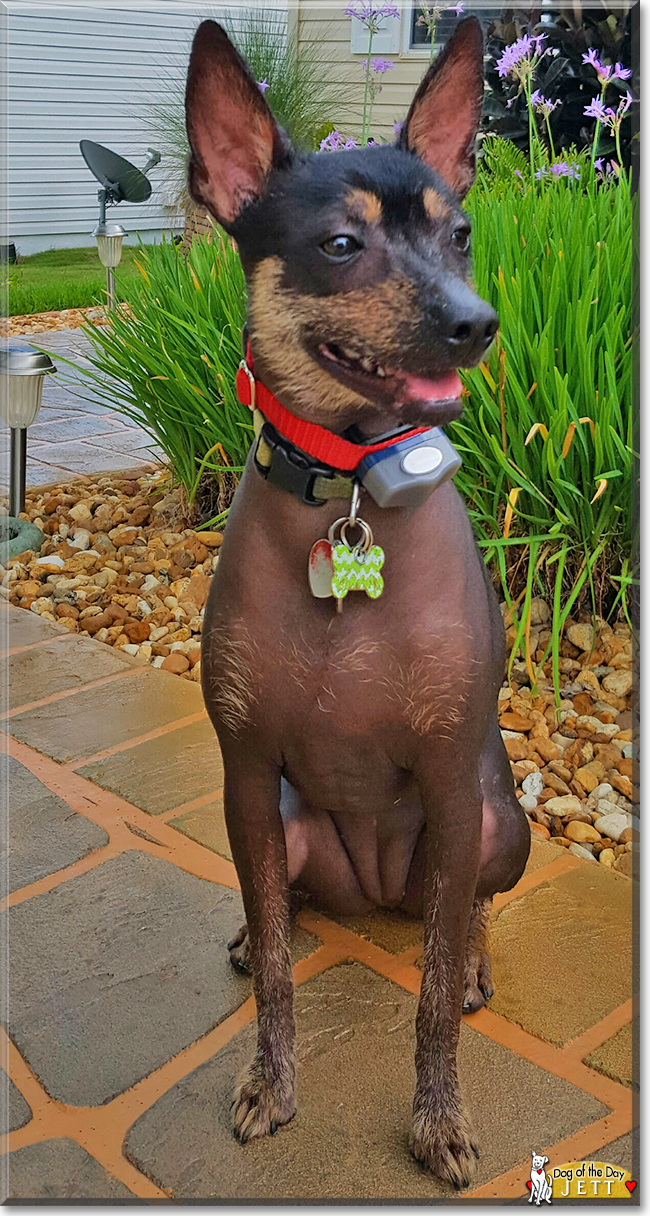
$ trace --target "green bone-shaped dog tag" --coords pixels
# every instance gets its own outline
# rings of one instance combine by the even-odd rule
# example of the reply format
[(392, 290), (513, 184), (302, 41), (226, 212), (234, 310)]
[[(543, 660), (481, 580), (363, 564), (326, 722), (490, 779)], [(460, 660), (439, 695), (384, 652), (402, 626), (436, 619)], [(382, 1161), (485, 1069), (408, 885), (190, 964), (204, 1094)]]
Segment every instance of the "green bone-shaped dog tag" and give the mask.
[(341, 601), (351, 590), (364, 590), (369, 597), (375, 599), (381, 596), (384, 586), (384, 581), (380, 571), (384, 564), (385, 556), (383, 549), (377, 545), (373, 545), (364, 553), (349, 549), (345, 543), (339, 543), (332, 547), (333, 574), (331, 587), (333, 596)]

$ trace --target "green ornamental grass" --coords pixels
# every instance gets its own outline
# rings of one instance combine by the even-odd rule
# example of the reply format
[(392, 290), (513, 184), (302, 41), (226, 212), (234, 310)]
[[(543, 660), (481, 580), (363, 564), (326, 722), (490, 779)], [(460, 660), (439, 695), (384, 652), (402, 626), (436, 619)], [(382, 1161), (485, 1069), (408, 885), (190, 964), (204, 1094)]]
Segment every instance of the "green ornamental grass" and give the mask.
[(624, 171), (607, 179), (595, 172), (586, 153), (573, 157), (576, 177), (549, 175), (531, 185), (529, 176), (511, 177), (509, 188), (492, 192), (492, 173), (498, 177), (502, 140), (487, 141), (482, 171), (467, 203), (475, 231), (474, 264), (477, 289), (498, 310), (501, 331), (485, 365), (463, 376), (468, 395), (462, 418), (447, 429), (464, 460), (456, 482), (466, 500), (477, 538), (488, 562), (496, 564), (508, 604), (521, 604), (514, 616), (524, 648), (532, 595), (548, 593), (562, 611), (555, 613), (552, 650), (557, 665), (559, 631), (579, 596), (589, 592), (594, 610), (627, 605), (631, 553), (633, 340), (631, 310), (632, 213), (629, 183)]
[[(549, 174), (536, 181), (518, 167), (521, 154), (501, 140), (486, 140), (477, 182), (466, 201), (474, 226), (474, 274), (477, 290), (498, 309), (501, 331), (484, 365), (463, 375), (467, 396), (463, 417), (447, 429), (464, 460), (456, 482), (467, 503), (479, 546), (501, 585), (518, 632), (518, 649), (535, 673), (527, 645), (533, 595), (549, 595), (554, 608), (552, 637), (546, 650), (553, 655), (557, 688), (560, 635), (568, 614), (589, 595), (595, 611), (626, 610), (631, 577), (632, 432), (631, 199), (627, 177), (597, 173), (585, 152), (573, 158), (574, 177)], [(89, 326), (95, 392), (141, 425), (163, 448), (190, 504), (200, 505), (202, 485), (240, 472), (252, 439), (251, 414), (237, 399), (233, 380), (241, 357), (241, 330), (245, 317), (245, 285), (238, 254), (217, 227), (212, 238), (195, 239), (187, 255), (173, 244), (141, 248), (137, 256), (141, 282), (130, 290), (130, 311), (116, 313), (108, 326)]]
[(194, 240), (187, 256), (173, 243), (165, 241), (159, 246), (141, 246), (135, 261), (140, 273), (140, 283), (131, 289), (128, 309), (115, 311), (108, 325), (88, 324), (86, 331), (94, 349), (89, 357), (93, 370), (87, 373), (93, 385), (93, 396), (132, 419), (162, 447), (192, 509), (202, 480), (240, 474), (253, 436), (251, 412), (236, 397), (234, 378), (242, 354), (242, 331), (246, 306), (244, 275), (238, 255), (224, 234), (215, 227), (214, 236)]

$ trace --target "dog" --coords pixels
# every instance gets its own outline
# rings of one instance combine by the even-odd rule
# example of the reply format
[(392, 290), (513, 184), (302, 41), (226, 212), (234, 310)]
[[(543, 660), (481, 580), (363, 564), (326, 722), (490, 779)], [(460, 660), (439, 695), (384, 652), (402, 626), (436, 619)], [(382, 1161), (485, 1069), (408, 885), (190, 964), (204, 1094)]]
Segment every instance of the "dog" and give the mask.
[(551, 1205), (552, 1199), (552, 1181), (550, 1175), (545, 1174), (544, 1167), (549, 1161), (549, 1157), (535, 1153), (533, 1149), (532, 1154), (532, 1161), (530, 1178), (531, 1184), (529, 1203), (534, 1203), (538, 1206), (544, 1201)]
[[(460, 205), (475, 176), (475, 140), (483, 98), (482, 34), (473, 18), (463, 21), (420, 85), (396, 143), (337, 152), (304, 153), (291, 146), (246, 65), (217, 23), (204, 21), (193, 39), (186, 89), (190, 195), (210, 212), (238, 246), (248, 288), (248, 354), (244, 377), (262, 415), (273, 404), (277, 426), (265, 426), (253, 447), (233, 502), (205, 613), (202, 648), (202, 691), (224, 755), (224, 813), (248, 921), (230, 945), (232, 963), (251, 970), (257, 1009), (257, 1052), (234, 1091), (234, 1133), (241, 1142), (273, 1133), (295, 1115), (293, 984), (289, 943), (290, 893), (298, 891), (335, 914), (362, 914), (375, 907), (401, 909), (424, 919), (423, 977), (417, 1015), (416, 1085), (409, 1147), (420, 1164), (459, 1188), (470, 1185), (479, 1151), (459, 1088), (456, 1058), (461, 1013), (479, 1009), (493, 993), (486, 937), (491, 897), (513, 886), (523, 872), (531, 843), (528, 823), (516, 800), (510, 767), (498, 727), (497, 696), (505, 670), (505, 636), (499, 607), (460, 497), (449, 479), (418, 508), (380, 508), (363, 490), (359, 510), (385, 552), (382, 598), (349, 595), (342, 610), (310, 592), (306, 567), (311, 548), (349, 508), (350, 464), (322, 452), (360, 450), (396, 429), (439, 426), (461, 415), (459, 369), (478, 365), (494, 337), (499, 319), (470, 286), (470, 220)], [(317, 458), (310, 452), (307, 433), (326, 445)]]

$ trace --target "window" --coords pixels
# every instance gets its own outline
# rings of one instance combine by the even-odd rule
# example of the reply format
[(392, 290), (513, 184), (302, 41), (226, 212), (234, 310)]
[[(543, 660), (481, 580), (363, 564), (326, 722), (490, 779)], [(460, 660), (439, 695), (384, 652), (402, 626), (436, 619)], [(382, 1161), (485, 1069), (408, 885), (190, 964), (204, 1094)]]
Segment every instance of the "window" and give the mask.
[[(373, 36), (372, 51), (373, 55), (399, 54), (400, 49), (400, 33), (401, 19), (394, 17), (383, 17), (380, 30)], [(351, 21), (351, 53), (368, 55), (369, 36), (368, 29), (357, 19), (353, 17)]]
[[(430, 37), (425, 24), (419, 22), (422, 12), (421, 4), (416, 1), (404, 7), (402, 53), (412, 53), (429, 56), (431, 46)], [(481, 22), (485, 34), (494, 13), (483, 8), (466, 8), (460, 17), (452, 11), (444, 10), (436, 23), (435, 38), (435, 45), (442, 47), (450, 37), (459, 21), (468, 16), (476, 16)]]

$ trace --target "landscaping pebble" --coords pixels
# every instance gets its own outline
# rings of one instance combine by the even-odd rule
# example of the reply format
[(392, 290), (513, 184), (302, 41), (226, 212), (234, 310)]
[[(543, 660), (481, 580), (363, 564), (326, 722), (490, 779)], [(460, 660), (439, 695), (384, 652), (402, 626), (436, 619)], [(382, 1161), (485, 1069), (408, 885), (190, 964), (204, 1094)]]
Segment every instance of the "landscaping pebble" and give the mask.
[(628, 816), (617, 811), (597, 818), (594, 822), (594, 826), (602, 836), (606, 836), (619, 843), (621, 836), (625, 832), (629, 825), (629, 821)]
[(72, 632), (89, 635), (138, 659), (194, 681), (200, 681), (200, 642), (204, 608), (222, 537), (219, 531), (196, 532), (191, 526), (177, 489), (172, 489), (169, 474), (165, 470), (146, 475), (111, 474), (27, 490), (25, 518), (37, 522), (46, 536), (38, 552), (30, 550), (0, 566), (0, 592), (11, 604), (28, 609), (48, 620), (56, 621)]
[[(38, 552), (30, 550), (0, 565), (0, 592), (10, 603), (132, 655), (139, 662), (176, 674), (180, 679), (200, 681), (200, 645), (206, 599), (219, 558), (221, 531), (196, 531), (166, 469), (151, 473), (102, 475), (28, 490), (24, 518), (40, 527), (45, 537)], [(550, 659), (544, 660), (533, 689), (526, 663), (514, 663), (511, 683), (505, 682), (499, 693), (499, 722), (517, 793), (534, 835), (560, 843), (574, 855), (632, 875), (632, 849), (638, 847), (638, 776), (637, 761), (632, 754), (632, 639), (627, 623), (608, 623), (597, 617), (595, 630), (590, 619), (569, 620), (560, 649), (560, 703), (556, 704)], [(544, 658), (551, 609), (537, 596), (531, 651), (538, 667)]]
[(94, 307), (75, 308), (24, 315), (16, 315), (0, 319), (0, 337), (7, 337), (81, 327), (88, 319), (97, 324), (102, 324), (106, 322), (105, 309), (99, 305)]
[(581, 844), (574, 842), (569, 845), (568, 852), (581, 859), (594, 862), (596, 859), (590, 851)]

